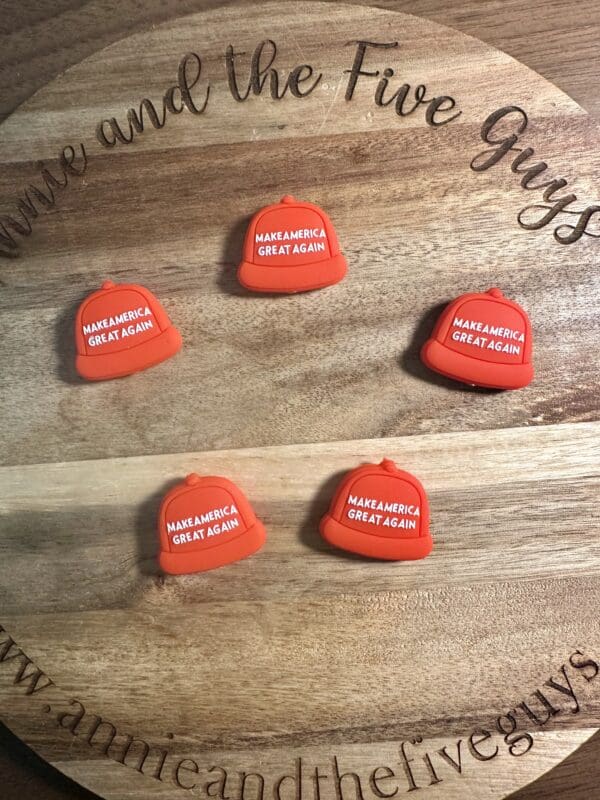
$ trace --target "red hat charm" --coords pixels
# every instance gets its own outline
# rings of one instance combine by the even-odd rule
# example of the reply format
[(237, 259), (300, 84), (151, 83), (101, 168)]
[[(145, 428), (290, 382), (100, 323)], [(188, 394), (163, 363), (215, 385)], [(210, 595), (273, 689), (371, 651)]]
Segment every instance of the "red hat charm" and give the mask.
[(261, 548), (266, 538), (265, 530), (245, 496), (237, 486), (226, 478), (190, 474), (184, 481), (170, 490), (163, 499), (159, 513), (159, 537), (160, 543), (159, 564), (164, 572), (175, 574), (191, 573), (208, 570), (245, 558)]
[(111, 281), (106, 281), (99, 290), (88, 296), (79, 307), (75, 320), (76, 355), (76, 371), (84, 378), (95, 381), (121, 377), (140, 371), (155, 365), (177, 353), (182, 345), (181, 336), (154, 295), (143, 286), (131, 284), (115, 284)]
[(527, 386), (533, 378), (531, 324), (525, 311), (516, 302), (506, 299), (498, 288), (493, 288), (485, 293), (464, 294), (452, 302), (442, 313), (430, 337), (421, 350), (421, 359), (431, 369), (456, 380), (481, 387), (501, 389), (517, 389)]
[(379, 559), (394, 560), (415, 560), (424, 558), (431, 552), (433, 545), (429, 529), (429, 511), (427, 498), (422, 485), (414, 476), (397, 468), (393, 461), (385, 459), (379, 465), (369, 464), (353, 470), (345, 476), (333, 497), (329, 511), (321, 520), (320, 533), (330, 544), (352, 552)]
[(296, 201), (292, 196), (284, 196), (279, 203), (262, 208), (252, 219), (246, 233), (243, 249), (243, 259), (238, 269), (238, 279), (243, 286), (251, 291), (272, 293), (295, 293), (321, 288), (338, 282), (345, 276), (347, 269), (346, 260), (340, 252), (338, 241), (331, 221), (324, 211), (314, 204)]

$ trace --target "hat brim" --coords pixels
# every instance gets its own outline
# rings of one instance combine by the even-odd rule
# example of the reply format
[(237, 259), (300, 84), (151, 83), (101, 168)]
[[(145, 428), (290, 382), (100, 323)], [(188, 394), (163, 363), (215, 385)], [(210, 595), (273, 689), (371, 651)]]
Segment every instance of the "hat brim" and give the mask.
[(339, 254), (330, 259), (293, 266), (268, 266), (255, 264), (247, 261), (242, 261), (238, 269), (238, 280), (246, 288), (252, 291), (270, 293), (291, 293), (308, 291), (325, 287), (339, 282), (347, 273), (347, 264), (343, 255)]
[(425, 558), (433, 550), (433, 542), (429, 533), (414, 538), (386, 537), (369, 534), (350, 529), (337, 521), (328, 513), (322, 519), (320, 525), (320, 532), (324, 539), (336, 547), (365, 556), (378, 559), (399, 561), (408, 560), (417, 560)]
[(216, 545), (200, 551), (192, 551), (177, 553), (162, 550), (159, 555), (159, 565), (164, 572), (177, 575), (207, 571), (246, 558), (260, 549), (266, 541), (266, 533), (264, 527), (260, 521), (256, 520), (252, 526), (238, 536), (221, 545)]
[(112, 353), (93, 355), (78, 354), (76, 358), (76, 369), (79, 375), (87, 380), (96, 381), (122, 377), (151, 367), (165, 360), (174, 355), (181, 349), (182, 341), (180, 333), (174, 326), (170, 326), (157, 336), (128, 349)]
[(450, 349), (435, 339), (428, 339), (421, 351), (421, 359), (429, 368), (455, 380), (485, 388), (500, 389), (515, 389), (524, 388), (532, 381), (534, 374), (532, 364), (503, 364), (485, 361), (465, 355)]

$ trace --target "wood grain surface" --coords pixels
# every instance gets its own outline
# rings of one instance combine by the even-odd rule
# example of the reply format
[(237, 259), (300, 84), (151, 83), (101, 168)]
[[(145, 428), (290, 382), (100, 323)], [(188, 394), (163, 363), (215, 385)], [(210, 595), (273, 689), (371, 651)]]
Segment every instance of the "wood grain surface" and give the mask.
[[(420, 735), (443, 780), (422, 793), (432, 797), (502, 797), (553, 767), (591, 734), (598, 723), (598, 689), (581, 660), (598, 652), (598, 441), (597, 240), (585, 236), (573, 245), (558, 245), (549, 226), (533, 233), (520, 230), (515, 216), (542, 194), (522, 189), (506, 161), (479, 175), (468, 164), (484, 148), (479, 131), (487, 114), (506, 103), (526, 107), (530, 123), (524, 139), (555, 175), (568, 175), (584, 205), (593, 201), (600, 165), (598, 127), (581, 108), (541, 77), (485, 44), (413, 18), (354, 7), (296, 5), (295, 9), (225, 10), (172, 23), (116, 45), (74, 68), (35, 96), (0, 127), (2, 208), (68, 143), (89, 142), (87, 174), (71, 182), (50, 214), (40, 214), (17, 259), (2, 262), (2, 362), (11, 387), (3, 396), (1, 625), (57, 685), (28, 697), (6, 662), (0, 675), (3, 715), (14, 731), (63, 772), (108, 797), (186, 796), (182, 788), (137, 774), (51, 722), (75, 696), (94, 714), (163, 751), (171, 774), (193, 781), (187, 758), (263, 775), (267, 792), (298, 758), (330, 775), (322, 794), (335, 797), (334, 765), (359, 775), (367, 798), (374, 767), (398, 769), (398, 742)], [(410, 568), (366, 563), (328, 551), (316, 535), (316, 523), (342, 470), (387, 454), (421, 477), (431, 495), (436, 550), (431, 558)], [(535, 332), (536, 381), (527, 391), (502, 394), (469, 390), (427, 373), (416, 355), (442, 305), (457, 294), (498, 284), (530, 310)], [(191, 470), (221, 472), (243, 485), (272, 535), (257, 557), (208, 576), (164, 580), (156, 574), (154, 519), (165, 487)], [(287, 191), (322, 204), (330, 213), (351, 266), (348, 279), (332, 290), (295, 297), (257, 299), (241, 291), (233, 277), (248, 214)], [(77, 304), (106, 277), (142, 282), (157, 293), (184, 336), (184, 352), (167, 364), (124, 381), (85, 386), (74, 375), (71, 327)], [(354, 38), (383, 39), (402, 41), (397, 78), (456, 98), (462, 117), (435, 130), (427, 126), (422, 109), (403, 119), (373, 105), (373, 82), (362, 81), (351, 104), (342, 99)], [(122, 147), (103, 149), (93, 140), (96, 123), (150, 97), (157, 103), (175, 77), (178, 59), (188, 50), (201, 50), (213, 84), (210, 112), (199, 119), (184, 113)], [(249, 52), (265, 35), (277, 41), (280, 69), (312, 62), (326, 73), (316, 93), (304, 99), (232, 101), (218, 66), (227, 43)], [(560, 711), (546, 726), (528, 725), (536, 744), (524, 757), (511, 756), (497, 729), (498, 757), (485, 763), (473, 757), (460, 775), (439, 749), (456, 753), (456, 744), (536, 695), (550, 678), (564, 681), (571, 678), (577, 697), (546, 687)], [(522, 798), (566, 788), (576, 798), (579, 779), (547, 776), (544, 789), (525, 789)], [(419, 781), (431, 780), (421, 756)]]

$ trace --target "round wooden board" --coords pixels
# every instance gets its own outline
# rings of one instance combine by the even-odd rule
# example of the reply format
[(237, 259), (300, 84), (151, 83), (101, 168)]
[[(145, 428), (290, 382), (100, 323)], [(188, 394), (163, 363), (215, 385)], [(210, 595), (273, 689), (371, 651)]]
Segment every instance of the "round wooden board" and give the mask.
[[(56, 191), (56, 204), (32, 220), (33, 235), (18, 240), (19, 257), (0, 262), (3, 363), (0, 574), (0, 709), (5, 723), (50, 763), (108, 800), (193, 797), (233, 800), (375, 800), (417, 791), (426, 798), (500, 798), (543, 773), (592, 734), (600, 711), (598, 486), (598, 240), (586, 234), (569, 246), (555, 241), (553, 229), (579, 219), (565, 213), (537, 231), (523, 230), (516, 219), (523, 207), (544, 202), (541, 189), (523, 189), (507, 155), (487, 171), (472, 171), (471, 160), (492, 146), (481, 140), (482, 123), (497, 108), (516, 104), (530, 120), (517, 146), (533, 148), (549, 169), (532, 183), (565, 175), (578, 199), (569, 210), (591, 205), (600, 166), (598, 126), (566, 95), (512, 58), (468, 36), (407, 15), (335, 4), (269, 5), (240, 9), (234, 7), (180, 19), (107, 48), (43, 88), (0, 127), (0, 210), (12, 214), (27, 185), (40, 185), (40, 160), (57, 174), (56, 156), (67, 145), (87, 148), (87, 171)], [(426, 561), (408, 564), (368, 562), (330, 550), (318, 537), (317, 523), (343, 470), (386, 455), (420, 477), (430, 494), (435, 551)], [(462, 292), (483, 290), (497, 284), (530, 311), (535, 335), (536, 382), (522, 392), (480, 392), (435, 376), (419, 364), (418, 351), (442, 305)], [(155, 517), (163, 491), (190, 471), (226, 475), (242, 485), (268, 529), (268, 544), (253, 558), (209, 574), (162, 578), (156, 567)], [(276, 298), (247, 295), (235, 281), (235, 268), (248, 215), (287, 192), (317, 203), (329, 211), (351, 268), (345, 282), (321, 292)], [(76, 306), (106, 278), (143, 283), (157, 294), (185, 339), (183, 353), (154, 369), (117, 382), (85, 384), (74, 375), (72, 327)], [(94, 137), (97, 124), (149, 98), (158, 106), (185, 53), (200, 53), (204, 68), (194, 96), (211, 80), (206, 113), (170, 115), (160, 131), (149, 125), (129, 143), (105, 149)], [(239, 76), (247, 73), (251, 52), (266, 38), (276, 42), (279, 77), (308, 62), (324, 76), (309, 97), (272, 100), (268, 92), (235, 102), (225, 79), (226, 46), (239, 51)], [(428, 97), (451, 95), (461, 116), (435, 129), (427, 124), (423, 105), (405, 117), (373, 102), (377, 78), (361, 76), (352, 100), (344, 99), (358, 40), (400, 43), (397, 48), (367, 50), (364, 69), (394, 68), (390, 86), (425, 84)], [(502, 123), (515, 130), (516, 113)]]

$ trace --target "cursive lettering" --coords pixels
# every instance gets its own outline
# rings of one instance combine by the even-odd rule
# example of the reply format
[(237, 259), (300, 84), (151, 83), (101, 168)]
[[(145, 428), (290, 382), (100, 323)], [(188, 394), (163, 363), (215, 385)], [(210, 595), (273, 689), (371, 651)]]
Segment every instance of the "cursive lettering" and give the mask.
[(144, 132), (146, 119), (154, 129), (162, 129), (166, 123), (169, 114), (179, 115), (184, 109), (195, 115), (201, 115), (206, 109), (210, 94), (210, 83), (206, 86), (200, 99), (193, 97), (192, 90), (200, 82), (202, 71), (201, 57), (194, 53), (188, 53), (179, 62), (177, 83), (167, 89), (163, 97), (160, 113), (150, 99), (145, 98), (140, 102), (139, 109), (131, 108), (127, 111), (126, 123), (122, 126), (114, 116), (101, 120), (96, 127), (96, 138), (103, 147), (112, 149), (117, 143), (124, 144), (132, 143), (136, 135)]
[(64, 147), (59, 156), (58, 162), (59, 176), (44, 165), (40, 169), (40, 177), (43, 182), (43, 188), (31, 183), (16, 200), (16, 211), (12, 214), (0, 214), (0, 257), (14, 257), (18, 255), (18, 242), (15, 237), (28, 237), (33, 231), (33, 223), (42, 211), (48, 211), (54, 207), (57, 199), (55, 191), (64, 189), (68, 186), (70, 177), (81, 177), (87, 169), (88, 160), (84, 145), (79, 143), (77, 150), (70, 145)]
[[(374, 98), (375, 104), (381, 107), (390, 106), (393, 102), (395, 112), (398, 116), (405, 117), (413, 113), (422, 105), (427, 107), (425, 115), (427, 124), (433, 127), (438, 127), (456, 119), (463, 112), (459, 111), (448, 117), (436, 119), (436, 115), (440, 115), (452, 111), (456, 105), (454, 98), (445, 95), (437, 97), (427, 97), (427, 89), (425, 85), (419, 83), (413, 90), (410, 84), (404, 83), (395, 91), (388, 93), (390, 80), (396, 72), (390, 67), (386, 67), (375, 89)], [(352, 101), (359, 77), (378, 78), (381, 70), (369, 70), (363, 69), (364, 59), (368, 48), (391, 50), (399, 47), (399, 42), (376, 42), (364, 40), (350, 41), (346, 44), (357, 44), (352, 68), (343, 72), (349, 74), (345, 95), (346, 101)]]
[[(234, 99), (239, 102), (247, 100), (251, 93), (257, 96), (261, 95), (268, 82), (269, 92), (272, 99), (281, 100), (288, 90), (295, 98), (302, 98), (311, 94), (319, 83), (323, 75), (319, 72), (313, 80), (314, 68), (308, 64), (304, 64), (297, 66), (289, 72), (282, 86), (279, 74), (273, 65), (277, 56), (277, 45), (272, 39), (266, 39), (256, 46), (251, 59), (250, 72), (244, 90), (240, 89), (236, 65), (236, 58), (245, 53), (241, 52), (236, 53), (232, 45), (227, 46), (225, 59), (229, 90)], [(308, 81), (312, 81), (305, 87), (300, 86)]]
[[(483, 151), (472, 159), (471, 168), (477, 172), (482, 172), (497, 164), (509, 154), (515, 154), (511, 163), (511, 171), (520, 176), (520, 186), (527, 190), (543, 190), (542, 196), (544, 203), (528, 205), (519, 212), (517, 219), (520, 226), (528, 230), (535, 230), (543, 228), (561, 214), (569, 214), (578, 217), (576, 224), (560, 223), (554, 230), (554, 239), (563, 244), (570, 244), (577, 241), (585, 234), (599, 239), (600, 233), (593, 233), (587, 230), (589, 224), (593, 217), (600, 214), (600, 205), (592, 205), (580, 210), (569, 207), (577, 201), (577, 195), (571, 192), (558, 197), (556, 193), (568, 186), (568, 180), (562, 177), (555, 178), (551, 177), (545, 181), (534, 183), (535, 179), (545, 174), (549, 165), (544, 161), (531, 162), (535, 152), (531, 147), (521, 148), (516, 146), (528, 125), (528, 118), (526, 112), (518, 106), (505, 106), (491, 113), (484, 122), (481, 129), (481, 137), (484, 142), (493, 145), (491, 149)], [(512, 132), (505, 134), (499, 132), (500, 123), (505, 120), (511, 123), (509, 127)]]

